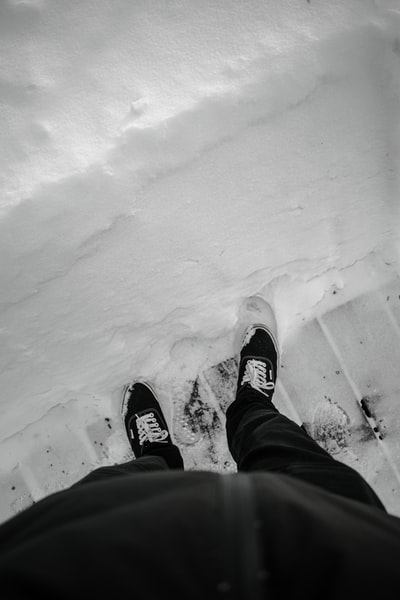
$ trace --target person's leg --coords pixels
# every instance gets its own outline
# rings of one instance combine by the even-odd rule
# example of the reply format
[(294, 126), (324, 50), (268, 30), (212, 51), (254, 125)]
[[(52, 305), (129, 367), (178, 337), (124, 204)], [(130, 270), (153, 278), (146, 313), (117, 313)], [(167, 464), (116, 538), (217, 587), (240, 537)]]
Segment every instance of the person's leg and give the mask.
[[(239, 471), (257, 471), (261, 470), (284, 473), (338, 494), (381, 508), (383, 506), (376, 494), (360, 475), (353, 469), (336, 460), (313, 440), (301, 427), (280, 413), (272, 403), (273, 392), (275, 387), (278, 355), (276, 344), (272, 345), (266, 334), (260, 331), (255, 339), (248, 344), (248, 348), (242, 347), (237, 395), (234, 402), (228, 407), (226, 424), (228, 445)], [(269, 376), (264, 381), (264, 388), (258, 386), (251, 374), (246, 378), (246, 362), (249, 362), (249, 353), (252, 361), (265, 360), (268, 367)], [(262, 348), (265, 348), (264, 357), (260, 356)]]
[(137, 472), (141, 473), (161, 470), (178, 469), (183, 469), (183, 461), (179, 449), (174, 445), (169, 446), (153, 447), (152, 454), (144, 455), (143, 456), (121, 464), (117, 464), (98, 468), (94, 470), (73, 485), (79, 485), (112, 477), (130, 476)]
[(284, 470), (286, 466), (297, 463), (318, 462), (322, 464), (333, 461), (332, 457), (311, 438), (302, 428), (278, 411), (271, 401), (250, 386), (246, 386), (239, 391), (234, 402), (228, 407), (226, 424), (229, 449), (238, 466), (238, 470), (247, 471), (259, 469), (270, 470)]
[(160, 457), (153, 457), (150, 456), (137, 459), (134, 459), (125, 463), (101, 467), (94, 470), (73, 485), (75, 486), (106, 479), (112, 477), (130, 476), (136, 472), (151, 471), (168, 469), (167, 463)]

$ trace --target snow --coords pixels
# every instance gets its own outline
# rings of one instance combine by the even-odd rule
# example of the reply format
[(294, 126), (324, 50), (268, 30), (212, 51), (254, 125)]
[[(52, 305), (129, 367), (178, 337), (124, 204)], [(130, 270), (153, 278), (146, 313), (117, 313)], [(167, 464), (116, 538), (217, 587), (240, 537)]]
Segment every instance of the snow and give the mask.
[[(235, 354), (235, 332), (245, 299), (260, 294), (274, 306), (281, 345), (301, 323), (336, 305), (329, 292), (333, 287), (344, 291), (337, 304), (377, 287), (391, 273), (398, 274), (399, 228), (398, 193), (400, 54), (400, 10), (397, 1), (343, 0), (337, 2), (240, 0), (234, 3), (188, 0), (96, 1), (3, 0), (0, 5), (0, 287), (2, 291), (0, 303), (0, 440), (10, 439), (72, 399), (89, 411), (113, 408), (117, 413), (124, 384), (136, 377), (148, 378), (161, 391), (177, 389), (204, 369)], [(31, 446), (19, 437), (19, 461)], [(76, 411), (75, 429), (83, 428), (81, 410)]]

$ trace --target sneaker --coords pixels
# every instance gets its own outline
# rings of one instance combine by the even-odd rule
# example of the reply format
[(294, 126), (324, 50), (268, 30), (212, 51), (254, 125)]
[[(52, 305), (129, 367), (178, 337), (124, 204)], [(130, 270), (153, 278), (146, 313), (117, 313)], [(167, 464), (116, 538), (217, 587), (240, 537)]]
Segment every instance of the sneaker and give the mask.
[(279, 351), (277, 342), (273, 334), (265, 325), (256, 324), (248, 327), (242, 342), (239, 362), (238, 393), (244, 386), (249, 385), (254, 389), (258, 391), (271, 400), (274, 392), (278, 371)]
[(136, 458), (140, 457), (144, 454), (151, 454), (152, 445), (169, 444), (173, 443), (161, 408), (155, 393), (148, 383), (140, 382), (135, 382), (125, 388), (123, 397), (122, 408), (122, 414), (126, 431), (131, 447)]

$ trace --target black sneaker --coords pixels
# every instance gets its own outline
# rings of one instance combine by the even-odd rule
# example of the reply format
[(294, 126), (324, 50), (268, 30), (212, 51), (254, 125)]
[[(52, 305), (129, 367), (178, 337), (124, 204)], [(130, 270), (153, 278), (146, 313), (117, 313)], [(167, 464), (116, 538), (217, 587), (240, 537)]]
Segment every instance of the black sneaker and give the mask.
[(260, 392), (271, 401), (274, 392), (278, 371), (279, 351), (277, 342), (273, 334), (265, 325), (259, 324), (255, 324), (248, 327), (242, 342), (239, 362), (238, 393), (244, 386), (249, 385), (254, 389)]
[(151, 454), (151, 448), (153, 444), (160, 445), (173, 444), (168, 428), (167, 424), (156, 396), (149, 384), (142, 382), (135, 382), (125, 388), (123, 397), (122, 408), (122, 414), (128, 438), (136, 459), (144, 454)]

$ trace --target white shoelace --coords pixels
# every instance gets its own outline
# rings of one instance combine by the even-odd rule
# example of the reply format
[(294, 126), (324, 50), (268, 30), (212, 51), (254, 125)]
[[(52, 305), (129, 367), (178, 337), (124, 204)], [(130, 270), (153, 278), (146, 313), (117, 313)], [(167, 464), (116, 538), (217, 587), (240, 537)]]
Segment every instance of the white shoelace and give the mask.
[(274, 390), (276, 384), (272, 381), (273, 377), (272, 370), (269, 370), (270, 381), (267, 381), (267, 372), (266, 364), (263, 362), (255, 359), (251, 359), (247, 361), (244, 374), (241, 383), (241, 385), (248, 382), (254, 388), (259, 391)]
[(147, 441), (152, 443), (157, 442), (164, 441), (168, 436), (168, 431), (162, 429), (156, 419), (153, 412), (152, 412), (136, 417), (136, 425), (138, 430), (139, 438), (139, 442), (141, 446)]

